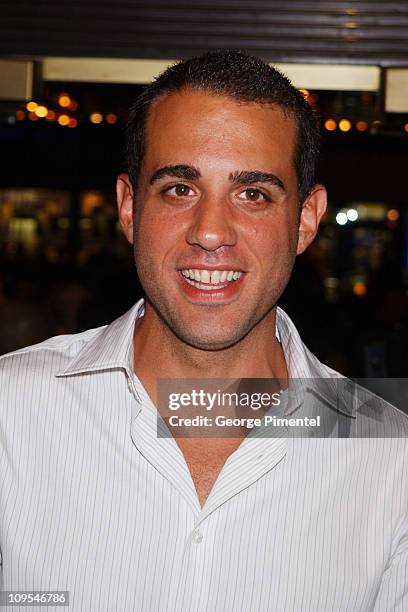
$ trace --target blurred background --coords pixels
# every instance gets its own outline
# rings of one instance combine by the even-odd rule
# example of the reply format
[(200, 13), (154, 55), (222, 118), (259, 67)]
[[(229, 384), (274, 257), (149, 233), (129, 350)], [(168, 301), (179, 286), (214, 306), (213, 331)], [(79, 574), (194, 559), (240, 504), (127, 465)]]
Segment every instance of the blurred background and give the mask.
[(107, 323), (130, 307), (143, 294), (135, 273), (131, 247), (121, 234), (117, 221), (114, 192), (116, 175), (124, 170), (124, 126), (129, 108), (147, 82), (175, 60), (213, 49), (235, 48), (256, 54), (284, 71), (318, 113), (324, 139), (318, 179), (328, 187), (330, 204), (317, 240), (298, 261), (282, 303), (298, 326), (305, 341), (320, 359), (349, 376), (403, 377), (408, 375), (408, 199), (406, 181), (408, 170), (408, 2), (363, 1), (193, 0), (176, 2), (123, 0), (110, 3), (99, 0), (61, 0), (57, 3), (16, 1), (2, 5), (0, 36), (0, 354), (40, 341), (52, 335), (72, 333)]

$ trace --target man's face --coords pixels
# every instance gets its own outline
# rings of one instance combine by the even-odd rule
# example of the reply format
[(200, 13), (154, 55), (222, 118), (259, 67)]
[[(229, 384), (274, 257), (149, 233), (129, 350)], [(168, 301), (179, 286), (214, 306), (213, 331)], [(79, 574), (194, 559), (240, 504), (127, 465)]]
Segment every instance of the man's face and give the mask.
[(296, 254), (306, 247), (299, 245), (299, 206), (297, 198), (297, 180), (293, 161), (296, 135), (294, 121), (280, 109), (254, 103), (244, 104), (229, 98), (200, 91), (187, 90), (165, 96), (153, 105), (146, 129), (146, 150), (135, 200), (134, 247), (137, 270), (148, 299), (146, 316), (158, 316), (184, 342), (197, 348), (214, 350), (231, 346), (243, 338), (264, 318), (270, 316), (289, 278)]

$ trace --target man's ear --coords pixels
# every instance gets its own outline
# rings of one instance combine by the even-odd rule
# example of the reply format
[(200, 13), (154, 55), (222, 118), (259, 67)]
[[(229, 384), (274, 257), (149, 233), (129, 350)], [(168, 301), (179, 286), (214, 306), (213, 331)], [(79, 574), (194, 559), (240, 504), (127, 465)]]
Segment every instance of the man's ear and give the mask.
[(297, 249), (297, 255), (303, 253), (313, 240), (316, 235), (320, 221), (326, 210), (327, 206), (327, 193), (325, 187), (320, 184), (316, 184), (313, 188), (303, 204), (301, 212), (299, 227), (299, 233)]
[(133, 244), (133, 190), (128, 174), (123, 173), (118, 176), (116, 186), (117, 202), (119, 219), (123, 233), (124, 233), (128, 241)]

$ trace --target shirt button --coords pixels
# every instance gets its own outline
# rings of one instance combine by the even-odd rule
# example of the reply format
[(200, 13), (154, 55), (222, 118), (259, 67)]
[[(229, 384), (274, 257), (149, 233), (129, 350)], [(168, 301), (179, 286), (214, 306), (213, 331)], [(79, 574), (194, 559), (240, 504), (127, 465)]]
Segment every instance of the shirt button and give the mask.
[(192, 533), (192, 538), (194, 542), (198, 544), (202, 542), (203, 538), (203, 535), (200, 529), (198, 528), (196, 528)]

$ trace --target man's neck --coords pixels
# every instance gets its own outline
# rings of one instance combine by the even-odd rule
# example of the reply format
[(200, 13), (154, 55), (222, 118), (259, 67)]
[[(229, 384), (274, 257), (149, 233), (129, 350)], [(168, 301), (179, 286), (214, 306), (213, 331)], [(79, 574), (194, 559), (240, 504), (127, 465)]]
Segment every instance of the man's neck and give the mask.
[(147, 391), (152, 400), (156, 403), (156, 394), (157, 380), (161, 378), (219, 378), (230, 379), (253, 378), (273, 378), (286, 379), (288, 374), (283, 350), (275, 335), (276, 315), (276, 307), (259, 324), (237, 343), (230, 347), (218, 350), (204, 350), (193, 347), (180, 340), (150, 308), (143, 317), (136, 322), (134, 337), (134, 370)]

